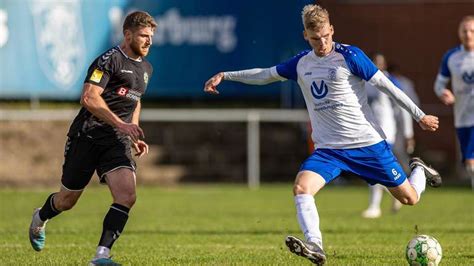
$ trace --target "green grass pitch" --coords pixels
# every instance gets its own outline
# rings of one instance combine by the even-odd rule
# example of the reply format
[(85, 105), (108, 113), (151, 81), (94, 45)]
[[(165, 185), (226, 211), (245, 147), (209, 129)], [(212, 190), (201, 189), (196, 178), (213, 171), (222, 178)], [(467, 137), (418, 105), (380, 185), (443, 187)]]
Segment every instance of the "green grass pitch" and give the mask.
[[(125, 265), (309, 265), (309, 262), (288, 252), (283, 239), (288, 233), (302, 237), (296, 219), (290, 184), (262, 185), (261, 190), (250, 190), (242, 185), (189, 185), (170, 188), (138, 187), (138, 199), (124, 232), (113, 248), (113, 259)], [(431, 235), (438, 239), (443, 249), (442, 265), (474, 265), (474, 194), (469, 188), (449, 188), (429, 189), (423, 195), (420, 203), (415, 206), (404, 206), (397, 215), (390, 214), (390, 197), (385, 192), (383, 204), (383, 215), (380, 219), (370, 220), (363, 219), (359, 214), (366, 207), (368, 194), (366, 187), (344, 187), (328, 186), (319, 193), (316, 198), (328, 261), (327, 265), (406, 265), (404, 254), (406, 244), (415, 235), (415, 224), (419, 233)], [(100, 235), (103, 217), (110, 204), (111, 198), (106, 186), (88, 188), (74, 209), (62, 214), (48, 223), (46, 247), (42, 252), (35, 252), (30, 246), (27, 232), (33, 208), (41, 205), (51, 190), (0, 189), (0, 265), (86, 265), (93, 255)]]

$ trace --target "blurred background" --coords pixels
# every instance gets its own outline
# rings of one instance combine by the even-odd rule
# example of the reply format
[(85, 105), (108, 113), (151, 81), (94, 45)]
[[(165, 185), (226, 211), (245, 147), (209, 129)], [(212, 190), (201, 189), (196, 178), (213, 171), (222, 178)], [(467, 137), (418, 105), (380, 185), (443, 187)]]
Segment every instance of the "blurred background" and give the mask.
[[(202, 0), (196, 1), (92, 0), (0, 0), (0, 186), (58, 185), (60, 179), (64, 145), (69, 124), (79, 109), (78, 102), (87, 68), (98, 55), (121, 42), (123, 18), (132, 10), (144, 10), (154, 16), (158, 26), (148, 58), (155, 70), (143, 100), (142, 125), (151, 148), (149, 156), (138, 160), (138, 182), (144, 184), (176, 184), (182, 182), (246, 182), (255, 188), (262, 182), (292, 182), (301, 162), (308, 156), (311, 149), (304, 101), (296, 83), (291, 81), (262, 86), (245, 86), (238, 83), (224, 82), (220, 88), (221, 94), (216, 96), (207, 95), (202, 92), (204, 82), (216, 72), (257, 67), (271, 67), (308, 48), (302, 36), (301, 8), (312, 1), (259, 0), (223, 1)], [(392, 66), (396, 65), (402, 74), (412, 80), (424, 112), (440, 116), (441, 128), (435, 133), (425, 133), (415, 124), (416, 148), (414, 152), (439, 169), (449, 185), (469, 185), (460, 164), (459, 148), (453, 125), (452, 108), (441, 105), (433, 91), (433, 85), (443, 53), (459, 43), (457, 33), (458, 23), (463, 16), (474, 13), (473, 1), (411, 0), (322, 0), (316, 2), (329, 10), (335, 30), (335, 41), (356, 45), (367, 53), (382, 52)], [(357, 179), (347, 176), (335, 183), (364, 184)]]

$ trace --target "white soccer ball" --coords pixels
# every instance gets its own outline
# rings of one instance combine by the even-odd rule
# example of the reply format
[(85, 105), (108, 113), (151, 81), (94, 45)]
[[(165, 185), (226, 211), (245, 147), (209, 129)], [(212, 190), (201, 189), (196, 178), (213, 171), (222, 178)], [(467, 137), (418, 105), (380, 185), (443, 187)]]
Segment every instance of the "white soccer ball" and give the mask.
[(440, 245), (438, 241), (434, 237), (426, 235), (417, 235), (410, 240), (406, 248), (406, 258), (410, 266), (411, 265), (430, 266), (434, 266), (438, 265), (441, 260), (442, 256), (442, 250)]

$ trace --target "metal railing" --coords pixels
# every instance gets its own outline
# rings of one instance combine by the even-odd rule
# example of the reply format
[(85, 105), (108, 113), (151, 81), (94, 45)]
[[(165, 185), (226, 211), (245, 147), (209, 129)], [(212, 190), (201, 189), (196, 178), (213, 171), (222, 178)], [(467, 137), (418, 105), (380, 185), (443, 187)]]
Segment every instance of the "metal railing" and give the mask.
[[(247, 183), (250, 188), (258, 188), (260, 184), (260, 122), (308, 122), (309, 118), (306, 110), (259, 109), (143, 109), (139, 120), (149, 122), (247, 122)], [(65, 121), (72, 120), (79, 110), (72, 109), (59, 109), (57, 110), (0, 110), (0, 121)]]

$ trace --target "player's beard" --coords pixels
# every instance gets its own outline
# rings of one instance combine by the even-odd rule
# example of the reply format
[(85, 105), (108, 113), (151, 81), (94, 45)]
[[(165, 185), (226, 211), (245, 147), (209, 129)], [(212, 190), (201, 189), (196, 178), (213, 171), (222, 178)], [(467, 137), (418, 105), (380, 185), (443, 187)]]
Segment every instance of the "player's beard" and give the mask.
[(143, 44), (143, 46), (140, 46), (140, 44), (133, 42), (130, 45), (131, 50), (137, 55), (143, 57), (147, 55), (149, 50), (150, 45)]

